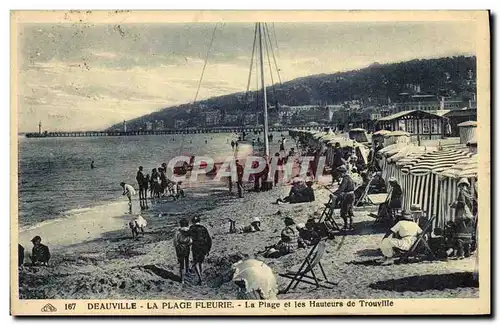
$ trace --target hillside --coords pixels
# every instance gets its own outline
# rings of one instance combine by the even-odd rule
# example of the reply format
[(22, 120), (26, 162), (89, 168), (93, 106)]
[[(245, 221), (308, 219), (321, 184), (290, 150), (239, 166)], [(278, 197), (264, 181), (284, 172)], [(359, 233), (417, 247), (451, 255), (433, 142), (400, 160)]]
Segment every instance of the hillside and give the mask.
[[(349, 100), (361, 100), (366, 106), (379, 106), (387, 104), (387, 98), (397, 102), (399, 93), (406, 91), (409, 84), (420, 85), (421, 92), (429, 94), (437, 94), (441, 92), (445, 92), (466, 98), (470, 92), (476, 92), (465, 84), (470, 69), (475, 77), (476, 65), (476, 57), (457, 56), (444, 58), (422, 60), (418, 59), (400, 63), (384, 64), (374, 63), (367, 67), (362, 69), (331, 74), (322, 74), (299, 78), (267, 88), (269, 106), (274, 106), (277, 102), (281, 105), (331, 104), (342, 103)], [(143, 116), (127, 122), (129, 129), (140, 129), (147, 121), (164, 120), (166, 127), (173, 127), (176, 119), (190, 120), (190, 125), (196, 125), (202, 111), (210, 109), (220, 109), (223, 114), (237, 114), (253, 112), (262, 109), (256, 105), (261, 100), (254, 91), (248, 95), (249, 100), (245, 100), (245, 93), (236, 93), (212, 98), (198, 102), (196, 106), (185, 104), (179, 106), (167, 107), (148, 115)], [(122, 125), (118, 124), (110, 128), (118, 128)]]

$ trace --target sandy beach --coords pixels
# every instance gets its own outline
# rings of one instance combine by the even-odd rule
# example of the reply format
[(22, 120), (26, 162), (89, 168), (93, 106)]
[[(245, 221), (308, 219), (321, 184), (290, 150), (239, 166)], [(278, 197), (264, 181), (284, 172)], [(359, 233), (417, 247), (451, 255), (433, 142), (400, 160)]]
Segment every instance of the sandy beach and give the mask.
[[(146, 234), (137, 240), (133, 240), (127, 223), (132, 217), (124, 212), (120, 217), (108, 218), (106, 209), (95, 220), (73, 217), (21, 233), (21, 241), (29, 252), (32, 246), (26, 243), (33, 234), (41, 234), (52, 251), (51, 267), (23, 267), (20, 271), (20, 299), (86, 298), (171, 299), (235, 299), (236, 292), (231, 281), (231, 265), (243, 257), (252, 257), (265, 261), (276, 274), (298, 269), (309, 249), (301, 249), (295, 253), (276, 259), (262, 257), (258, 252), (279, 240), (284, 216), (290, 216), (297, 222), (305, 222), (309, 215), (321, 212), (330, 192), (321, 185), (315, 185), (316, 201), (308, 203), (277, 205), (273, 202), (288, 192), (290, 186), (282, 185), (268, 192), (246, 192), (244, 198), (240, 199), (234, 194), (230, 195), (225, 184), (212, 184), (208, 186), (188, 189), (186, 197), (176, 201), (170, 200), (153, 205), (142, 213), (148, 222)], [(376, 210), (376, 206), (355, 208), (355, 232), (346, 235), (340, 234), (334, 239), (327, 241), (327, 249), (322, 264), (330, 281), (338, 282), (334, 289), (317, 289), (311, 286), (302, 285), (286, 294), (279, 295), (279, 299), (318, 298), (405, 298), (458, 297), (469, 298), (478, 296), (478, 287), (471, 281), (475, 257), (462, 260), (432, 261), (386, 266), (375, 265), (374, 261), (380, 257), (378, 246), (386, 230), (374, 228), (373, 219), (367, 215)], [(178, 269), (172, 238), (179, 219), (183, 217), (189, 217), (199, 213), (213, 238), (213, 247), (204, 267), (204, 283), (200, 286), (195, 284), (195, 275), (190, 276), (183, 286), (178, 280)], [(261, 219), (263, 231), (249, 234), (228, 234), (229, 224), (224, 218), (236, 219), (239, 226), (248, 225), (256, 215)], [(57, 233), (63, 230), (72, 241), (57, 241)], [(283, 289), (290, 280), (277, 276), (279, 289)], [(126, 200), (112, 205), (113, 209), (126, 210)]]

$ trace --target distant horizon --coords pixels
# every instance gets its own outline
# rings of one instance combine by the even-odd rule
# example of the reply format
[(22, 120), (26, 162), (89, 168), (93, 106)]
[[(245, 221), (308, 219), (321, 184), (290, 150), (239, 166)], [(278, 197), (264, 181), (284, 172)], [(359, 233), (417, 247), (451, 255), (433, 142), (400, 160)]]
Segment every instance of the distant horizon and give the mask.
[[(19, 86), (19, 132), (38, 131), (38, 121), (42, 121), (44, 129), (59, 131), (103, 130), (124, 120), (130, 120), (170, 107), (193, 102), (208, 47), (215, 24), (149, 24), (95, 25), (76, 23), (72, 24), (26, 24), (20, 29)], [(283, 82), (316, 75), (339, 73), (366, 68), (374, 63), (391, 64), (415, 60), (434, 59), (458, 56), (476, 56), (475, 23), (464, 21), (431, 21), (427, 22), (284, 23), (273, 23), (277, 41), (276, 58)], [(253, 36), (253, 24), (228, 23), (218, 26), (197, 101), (246, 91)], [(256, 90), (255, 75), (249, 89)], [(268, 75), (266, 86), (271, 86)]]

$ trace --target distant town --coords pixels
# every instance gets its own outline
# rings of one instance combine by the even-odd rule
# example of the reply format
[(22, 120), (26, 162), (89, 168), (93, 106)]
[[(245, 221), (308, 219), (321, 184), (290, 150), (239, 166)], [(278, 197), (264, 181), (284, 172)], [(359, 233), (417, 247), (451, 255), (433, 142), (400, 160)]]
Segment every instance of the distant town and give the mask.
[[(377, 105), (359, 100), (351, 100), (335, 104), (325, 104), (321, 103), (295, 106), (283, 105), (272, 105), (268, 106), (269, 114), (269, 125), (276, 127), (307, 125), (312, 126), (328, 126), (343, 129), (349, 127), (362, 127), (369, 130), (374, 128), (375, 122), (384, 117), (406, 111), (419, 110), (446, 117), (461, 116), (463, 120), (476, 119), (477, 113), (477, 104), (475, 92), (465, 92), (461, 94), (443, 93), (437, 95), (422, 92), (419, 85), (408, 84), (405, 91), (400, 93), (394, 100), (388, 97), (385, 105)], [(214, 108), (204, 104), (199, 104), (194, 108), (188, 109), (190, 118), (147, 121), (141, 126), (127, 130), (126, 120), (121, 128), (115, 127), (114, 131), (159, 131), (167, 129), (173, 129), (226, 127), (261, 127), (263, 123), (263, 112), (246, 112), (242, 111), (228, 112), (223, 109)], [(471, 77), (469, 85), (475, 91), (475, 81)], [(424, 128), (431, 127), (424, 124)], [(249, 102), (254, 100), (250, 97)]]

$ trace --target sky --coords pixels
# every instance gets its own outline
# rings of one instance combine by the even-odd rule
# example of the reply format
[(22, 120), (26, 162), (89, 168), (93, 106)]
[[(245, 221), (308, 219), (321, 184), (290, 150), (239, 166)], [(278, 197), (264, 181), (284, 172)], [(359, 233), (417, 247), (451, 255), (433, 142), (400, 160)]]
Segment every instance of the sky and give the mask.
[[(40, 120), (45, 131), (100, 130), (119, 122), (153, 112), (169, 106), (193, 102), (213, 32), (215, 24), (174, 23), (150, 24), (94, 24), (78, 23), (54, 24), (41, 23), (37, 24), (22, 24), (18, 34), (18, 111), (20, 132), (36, 131)], [(275, 45), (275, 54), (282, 81), (310, 75), (363, 68), (374, 62), (383, 63), (399, 62), (419, 58), (432, 58), (459, 55), (475, 55), (476, 44), (475, 39), (476, 32), (474, 23), (449, 21), (420, 23), (410, 22), (302, 23), (267, 23)], [(250, 23), (227, 23), (218, 24), (197, 100), (246, 90), (253, 42), (254, 25)], [(253, 74), (252, 89), (256, 88), (255, 74)], [(266, 80), (270, 83), (269, 71)]]

